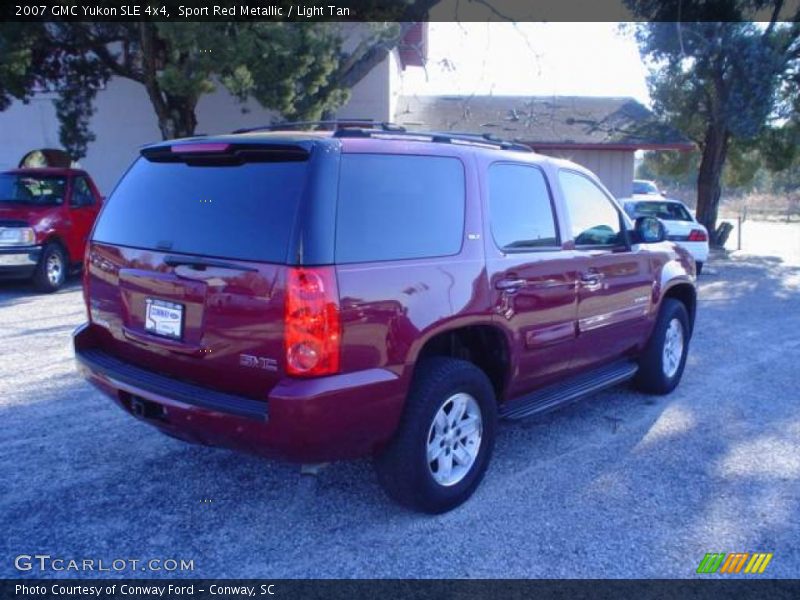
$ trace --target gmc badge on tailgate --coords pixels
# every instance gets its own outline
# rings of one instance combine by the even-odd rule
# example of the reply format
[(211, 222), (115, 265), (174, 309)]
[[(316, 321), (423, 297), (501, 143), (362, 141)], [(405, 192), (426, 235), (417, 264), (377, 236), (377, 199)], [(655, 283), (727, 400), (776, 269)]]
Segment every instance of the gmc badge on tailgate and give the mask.
[(270, 371), (277, 371), (277, 361), (274, 359), (245, 354), (239, 354), (239, 362), (240, 366), (251, 368), (258, 368)]

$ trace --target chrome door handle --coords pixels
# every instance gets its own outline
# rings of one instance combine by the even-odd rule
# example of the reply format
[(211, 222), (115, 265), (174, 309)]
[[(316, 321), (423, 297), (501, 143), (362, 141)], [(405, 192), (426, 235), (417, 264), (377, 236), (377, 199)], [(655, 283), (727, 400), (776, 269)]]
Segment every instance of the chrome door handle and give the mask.
[(581, 284), (588, 286), (594, 286), (599, 284), (603, 276), (599, 273), (588, 272), (590, 273), (581, 273), (580, 278)]
[(500, 279), (495, 284), (496, 289), (503, 291), (514, 292), (525, 286), (528, 282), (524, 279)]

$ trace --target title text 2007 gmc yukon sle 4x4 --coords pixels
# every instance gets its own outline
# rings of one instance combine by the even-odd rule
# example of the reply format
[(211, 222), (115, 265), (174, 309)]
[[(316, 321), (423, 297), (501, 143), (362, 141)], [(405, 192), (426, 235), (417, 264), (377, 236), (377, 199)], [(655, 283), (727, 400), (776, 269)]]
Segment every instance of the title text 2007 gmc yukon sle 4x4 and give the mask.
[(440, 512), (457, 506), (474, 492), (489, 464), (498, 420), (528, 417), (629, 379), (647, 393), (670, 393), (682, 376), (695, 315), (694, 261), (665, 238), (661, 222), (648, 216), (633, 223), (593, 174), (575, 164), (527, 152), (513, 144), (479, 138), (353, 127), (331, 132), (255, 132), (163, 142), (145, 148), (111, 195), (95, 226), (85, 264), (84, 289), (89, 321), (74, 334), (76, 357), (83, 374), (124, 409), (173, 437), (310, 463), (374, 455), (380, 482), (395, 500), (421, 511)]

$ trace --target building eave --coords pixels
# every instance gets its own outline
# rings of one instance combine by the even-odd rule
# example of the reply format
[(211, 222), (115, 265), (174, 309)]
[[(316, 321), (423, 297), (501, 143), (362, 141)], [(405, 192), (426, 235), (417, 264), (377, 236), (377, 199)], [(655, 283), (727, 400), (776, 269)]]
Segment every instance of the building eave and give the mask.
[(517, 141), (531, 147), (535, 150), (595, 150), (618, 151), (629, 151), (646, 150), (669, 151), (667, 150), (686, 152), (695, 150), (694, 144), (678, 143), (580, 143), (558, 142), (534, 142), (522, 140)]

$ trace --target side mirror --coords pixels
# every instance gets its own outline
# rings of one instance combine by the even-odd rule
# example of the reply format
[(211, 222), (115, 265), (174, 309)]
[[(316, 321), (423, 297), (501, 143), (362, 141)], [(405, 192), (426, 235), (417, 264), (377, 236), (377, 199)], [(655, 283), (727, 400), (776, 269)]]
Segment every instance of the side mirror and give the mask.
[(664, 225), (658, 218), (650, 216), (644, 216), (636, 219), (634, 229), (636, 243), (658, 243), (666, 240), (666, 231)]

